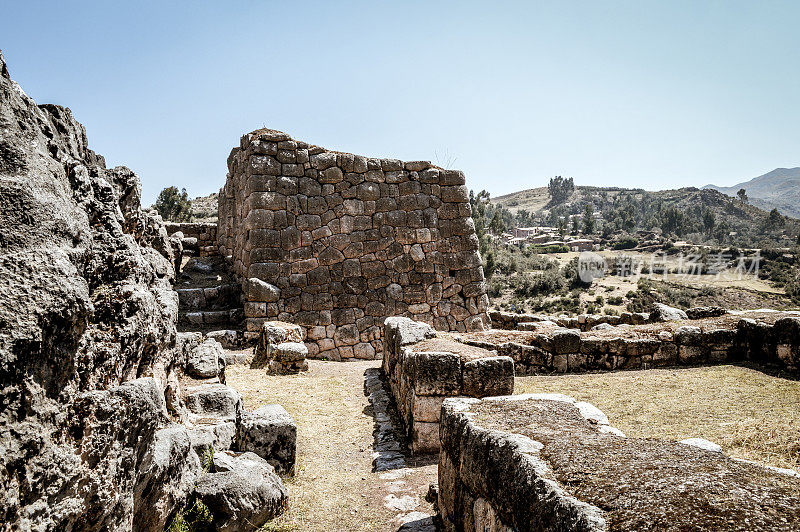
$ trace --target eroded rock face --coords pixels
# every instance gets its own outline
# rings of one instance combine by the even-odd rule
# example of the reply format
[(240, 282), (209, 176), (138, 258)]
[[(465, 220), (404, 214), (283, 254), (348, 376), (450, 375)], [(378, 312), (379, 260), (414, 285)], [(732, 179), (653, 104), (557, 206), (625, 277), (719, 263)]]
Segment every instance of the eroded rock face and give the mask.
[[(160, 217), (141, 211), (139, 178), (127, 168), (106, 169), (104, 159), (89, 149), (85, 130), (65, 107), (35, 104), (11, 78), (0, 54), (0, 302), (0, 456), (0, 521), (14, 529), (100, 530), (132, 528), (135, 509), (145, 502), (136, 486), (144, 482), (143, 460), (156, 441), (156, 434), (168, 423), (162, 394), (175, 361), (177, 298), (170, 285), (174, 275), (174, 255)], [(159, 510), (138, 528), (159, 528), (165, 518)], [(180, 454), (188, 447), (181, 441), (165, 446)], [(163, 479), (164, 470), (153, 477)]]

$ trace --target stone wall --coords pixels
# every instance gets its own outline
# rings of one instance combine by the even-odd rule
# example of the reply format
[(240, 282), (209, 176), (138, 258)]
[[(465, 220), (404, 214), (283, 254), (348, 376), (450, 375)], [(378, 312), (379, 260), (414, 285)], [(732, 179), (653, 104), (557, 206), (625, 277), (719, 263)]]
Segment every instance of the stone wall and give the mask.
[(543, 325), (535, 332), (521, 331), (516, 335), (507, 333), (500, 337), (489, 334), (476, 333), (460, 338), (466, 344), (494, 351), (513, 358), (517, 374), (523, 375), (556, 372), (608, 371), (626, 369), (637, 369), (681, 365), (702, 365), (746, 362), (761, 366), (776, 368), (791, 375), (800, 375), (800, 316), (783, 316), (769, 323), (750, 318), (741, 318), (729, 325), (711, 320), (695, 320), (661, 326), (661, 330), (654, 326), (610, 328), (597, 331), (584, 332), (558, 326), (554, 323)]
[(171, 236), (178, 232), (183, 233), (182, 243), (185, 250), (195, 251), (200, 256), (214, 256), (218, 254), (217, 233), (217, 223), (194, 223), (184, 222), (180, 223), (172, 222), (166, 222), (165, 227), (169, 235)]
[(504, 531), (559, 530), (590, 531), (625, 530), (753, 530), (796, 529), (800, 524), (800, 505), (796, 495), (800, 487), (800, 476), (796, 471), (774, 468), (727, 457), (713, 443), (693, 438), (678, 442), (630, 438), (608, 424), (607, 416), (590, 404), (582, 403), (562, 394), (531, 394), (478, 400), (469, 398), (447, 399), (442, 407), (438, 507), (444, 531), (500, 530)]
[[(264, 129), (243, 136), (228, 158), (228, 178), (219, 195), (219, 248), (245, 286), (247, 329), (255, 337), (264, 321), (277, 319), (305, 326), (310, 357), (335, 359), (380, 357), (382, 324), (386, 316), (401, 315), (425, 322), (441, 330), (479, 330), (488, 324), (488, 300), (463, 172), (442, 169), (425, 162), (404, 162), (393, 159), (377, 159), (330, 151), (292, 139), (284, 133)], [(268, 290), (249, 279), (263, 280), (271, 286)]]
[(439, 426), (441, 406), (445, 398), (458, 396), (481, 397), (511, 394), (514, 388), (514, 364), (510, 357), (496, 356), (494, 352), (471, 348), (440, 336), (427, 324), (400, 317), (391, 317), (386, 320), (384, 333), (383, 370), (387, 378), (413, 452), (419, 453), (439, 450)]

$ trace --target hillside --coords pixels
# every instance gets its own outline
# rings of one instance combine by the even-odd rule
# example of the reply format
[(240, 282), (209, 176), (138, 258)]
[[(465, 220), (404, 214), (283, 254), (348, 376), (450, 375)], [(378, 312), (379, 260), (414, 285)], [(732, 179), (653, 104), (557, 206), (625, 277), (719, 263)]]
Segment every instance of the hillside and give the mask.
[(191, 200), (192, 206), (192, 222), (216, 222), (217, 220), (218, 197), (217, 193), (213, 193), (207, 196), (198, 197)]
[(738, 190), (744, 188), (752, 204), (768, 211), (775, 207), (784, 215), (800, 218), (800, 167), (794, 168), (779, 168), (745, 182), (728, 187), (720, 187), (712, 184), (706, 185), (703, 189), (713, 189), (730, 196), (736, 196)]
[(567, 200), (556, 205), (551, 204), (547, 189), (543, 187), (492, 198), (492, 203), (510, 211), (520, 223), (557, 225), (559, 217), (583, 214), (587, 204), (591, 204), (595, 213), (599, 213), (599, 230), (609, 233), (659, 230), (680, 239), (688, 239), (695, 243), (721, 243), (746, 247), (788, 246), (794, 244), (800, 231), (800, 220), (788, 217), (770, 217), (769, 212), (755, 205), (743, 204), (738, 200), (711, 189), (686, 188), (662, 191), (578, 186)]

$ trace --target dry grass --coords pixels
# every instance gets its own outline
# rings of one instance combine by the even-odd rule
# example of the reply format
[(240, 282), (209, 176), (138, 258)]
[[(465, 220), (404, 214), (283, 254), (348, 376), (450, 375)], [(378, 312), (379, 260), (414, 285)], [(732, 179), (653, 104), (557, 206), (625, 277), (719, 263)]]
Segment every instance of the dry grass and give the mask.
[[(231, 366), (226, 369), (227, 383), (242, 393), (246, 409), (252, 410), (263, 404), (280, 403), (292, 416), (298, 425), (296, 476), (283, 478), (289, 494), (289, 508), (285, 514), (263, 527), (263, 531), (386, 531), (397, 514), (383, 506), (386, 482), (372, 471), (373, 417), (369, 414), (368, 399), (363, 392), (365, 369), (379, 366), (379, 361), (365, 361), (342, 363), (310, 360), (310, 371), (299, 375), (269, 376), (262, 370), (254, 370), (241, 366)], [(423, 500), (417, 511), (433, 513)], [(420, 483), (420, 489), (432, 480), (427, 475)]]
[(516, 380), (515, 393), (560, 392), (591, 403), (605, 412), (613, 425), (632, 437), (680, 440), (691, 437), (700, 437), (717, 443), (731, 456), (789, 468), (800, 469), (800, 382), (773, 377), (752, 369), (728, 365), (711, 367), (630, 371), (610, 373), (553, 376), (521, 377)]

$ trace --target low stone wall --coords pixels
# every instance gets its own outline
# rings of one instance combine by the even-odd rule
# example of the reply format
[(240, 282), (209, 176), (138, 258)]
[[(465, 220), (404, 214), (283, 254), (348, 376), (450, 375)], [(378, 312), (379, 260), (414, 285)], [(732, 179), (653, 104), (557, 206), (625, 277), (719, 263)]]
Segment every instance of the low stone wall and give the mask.
[(641, 369), (679, 365), (703, 365), (736, 362), (748, 362), (759, 365), (776, 367), (791, 374), (800, 372), (800, 317), (783, 317), (770, 324), (747, 318), (740, 319), (729, 327), (721, 327), (713, 322), (687, 321), (687, 325), (671, 327), (656, 332), (652, 327), (641, 331), (636, 327), (621, 328), (614, 330), (583, 332), (573, 329), (554, 327), (534, 333), (520, 331), (518, 340), (498, 341), (491, 333), (466, 335), (460, 338), (465, 344), (495, 351), (514, 360), (517, 374), (523, 375), (554, 372), (606, 371), (624, 369)]
[(184, 250), (194, 251), (200, 256), (213, 256), (218, 255), (217, 232), (217, 223), (192, 223), (184, 222), (180, 223), (172, 222), (165, 222), (165, 227), (169, 236), (180, 231), (183, 235), (182, 242)]
[(608, 324), (614, 326), (623, 324), (628, 325), (639, 325), (649, 322), (649, 313), (639, 313), (623, 312), (619, 316), (611, 315), (603, 315), (583, 314), (575, 316), (553, 316), (534, 314), (522, 314), (500, 311), (492, 311), (488, 312), (494, 328), (509, 330), (528, 330), (535, 329), (535, 324), (543, 322), (552, 322), (562, 327), (579, 329), (583, 331), (588, 331), (599, 324)]
[(800, 528), (800, 476), (792, 470), (780, 470), (729, 458), (720, 452), (697, 447), (697, 443), (628, 438), (608, 424), (606, 416), (595, 407), (560, 394), (533, 394), (485, 399), (447, 399), (442, 406), (438, 506), (444, 531), (496, 530), (500, 531), (715, 530), (787, 530)]
[(383, 369), (388, 381), (406, 430), (412, 452), (416, 453), (433, 452), (439, 449), (439, 423), (442, 403), (446, 397), (462, 396), (481, 397), (513, 393), (514, 381), (514, 365), (512, 359), (478, 348), (469, 348), (438, 333), (426, 324), (401, 317), (386, 318), (384, 329)]

